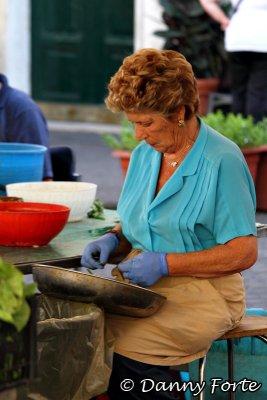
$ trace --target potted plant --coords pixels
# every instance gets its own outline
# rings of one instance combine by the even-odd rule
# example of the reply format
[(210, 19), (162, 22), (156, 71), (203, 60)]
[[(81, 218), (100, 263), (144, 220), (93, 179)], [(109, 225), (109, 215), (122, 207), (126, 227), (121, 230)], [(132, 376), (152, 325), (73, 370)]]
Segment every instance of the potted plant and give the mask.
[[(261, 151), (260, 160), (258, 166), (258, 171), (257, 175), (256, 184), (257, 204), (258, 210), (267, 211), (267, 156), (267, 139), (265, 142), (266, 144), (261, 145)], [(267, 118), (264, 119), (264, 120), (258, 123), (262, 130), (267, 136)]]
[(255, 124), (252, 117), (245, 117), (231, 113), (225, 115), (220, 111), (208, 114), (203, 119), (206, 123), (236, 143), (241, 149), (246, 160), (255, 183), (257, 195), (257, 205), (258, 209), (267, 210), (267, 194), (266, 190), (267, 172), (267, 119), (265, 119), (261, 122)]
[(111, 135), (107, 134), (103, 135), (103, 140), (109, 147), (113, 149), (112, 155), (116, 158), (120, 159), (122, 171), (125, 177), (127, 170), (130, 158), (131, 152), (137, 145), (139, 142), (135, 139), (134, 134), (134, 129), (132, 124), (127, 119), (123, 119), (121, 123), (121, 128), (119, 136)]
[(168, 28), (166, 31), (156, 31), (155, 34), (162, 37), (166, 40), (164, 47), (166, 49), (175, 50), (183, 54), (191, 64), (194, 72), (196, 76), (200, 98), (200, 107), (199, 111), (201, 115), (206, 114), (208, 104), (209, 94), (217, 90), (223, 70), (223, 66), (226, 59), (226, 54), (224, 50), (223, 33), (217, 23), (213, 21), (203, 9), (198, 0), (160, 0), (160, 4), (164, 7), (163, 19)]
[[(0, 259), (0, 353), (0, 392), (6, 391), (15, 386), (23, 384), (33, 377), (34, 374), (36, 338), (35, 340), (36, 323), (33, 314), (30, 319), (31, 309), (26, 299), (35, 293), (35, 284), (25, 285), (22, 273), (12, 265)], [(32, 300), (32, 308), (34, 303)]]

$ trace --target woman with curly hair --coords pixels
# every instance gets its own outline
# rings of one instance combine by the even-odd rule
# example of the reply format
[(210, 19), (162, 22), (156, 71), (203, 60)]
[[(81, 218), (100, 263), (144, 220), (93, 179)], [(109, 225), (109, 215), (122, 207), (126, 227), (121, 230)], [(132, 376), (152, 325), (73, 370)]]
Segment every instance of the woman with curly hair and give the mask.
[[(205, 355), (213, 341), (240, 322), (245, 309), (243, 280), (240, 272), (252, 266), (257, 259), (257, 248), (255, 224), (255, 193), (252, 179), (242, 154), (236, 145), (206, 125), (197, 115), (199, 101), (195, 78), (191, 66), (182, 55), (175, 51), (148, 49), (143, 49), (124, 59), (123, 64), (112, 78), (109, 85), (109, 94), (106, 100), (107, 107), (114, 112), (123, 111), (135, 127), (135, 137), (141, 141), (132, 154), (128, 171), (118, 205), (120, 224), (99, 239), (87, 245), (82, 258), (82, 266), (100, 269), (118, 248), (128, 249), (126, 258), (118, 266), (124, 277), (135, 284), (150, 288), (167, 297), (166, 301), (157, 313), (147, 318), (137, 318), (115, 315), (106, 315), (107, 326), (115, 338), (115, 350), (112, 373), (108, 391), (110, 399), (172, 399), (174, 394), (167, 390), (156, 390), (156, 382), (172, 383), (169, 367), (190, 362)], [(133, 379), (134, 390), (124, 391), (121, 387), (125, 379)], [(149, 382), (151, 390), (146, 390), (145, 384)], [(99, 262), (94, 259), (95, 254), (99, 254)]]

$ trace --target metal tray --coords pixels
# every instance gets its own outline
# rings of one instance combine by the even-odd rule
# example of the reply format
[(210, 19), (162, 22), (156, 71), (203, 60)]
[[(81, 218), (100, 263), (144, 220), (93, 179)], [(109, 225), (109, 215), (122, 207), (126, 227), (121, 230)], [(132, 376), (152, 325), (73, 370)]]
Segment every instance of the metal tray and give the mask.
[(166, 299), (165, 297), (149, 289), (143, 288), (136, 285), (121, 282), (114, 280), (54, 266), (49, 266), (35, 263), (32, 267), (33, 276), (41, 293), (52, 296), (65, 299), (90, 303), (92, 302), (104, 308), (107, 312), (135, 317), (146, 317), (151, 315), (156, 312)]
[(59, 258), (55, 259), (41, 260), (39, 259), (26, 262), (20, 262), (13, 264), (24, 274), (31, 274), (32, 272), (32, 266), (36, 264), (48, 265), (54, 266), (58, 266), (62, 268), (79, 268), (81, 265), (81, 255), (76, 255), (78, 256)]

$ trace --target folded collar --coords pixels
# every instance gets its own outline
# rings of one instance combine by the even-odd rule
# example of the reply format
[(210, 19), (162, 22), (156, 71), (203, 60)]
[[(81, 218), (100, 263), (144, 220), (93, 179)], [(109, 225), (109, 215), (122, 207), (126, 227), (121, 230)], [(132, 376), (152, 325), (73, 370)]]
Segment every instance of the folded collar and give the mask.
[(198, 136), (195, 142), (187, 155), (180, 166), (173, 174), (161, 189), (155, 197), (156, 184), (157, 184), (161, 157), (161, 153), (155, 151), (152, 160), (151, 164), (152, 164), (150, 180), (148, 187), (148, 209), (149, 211), (155, 207), (174, 194), (180, 191), (183, 186), (184, 181), (183, 177), (195, 174), (202, 156), (207, 139), (207, 128), (206, 124), (199, 119), (200, 123), (200, 127)]
[(187, 176), (195, 174), (196, 171), (200, 160), (202, 156), (203, 152), (207, 139), (207, 127), (205, 123), (199, 118), (198, 121), (199, 119), (200, 126), (198, 136), (195, 142), (190, 150), (186, 156), (179, 169), (180, 174), (184, 175), (182, 176)]

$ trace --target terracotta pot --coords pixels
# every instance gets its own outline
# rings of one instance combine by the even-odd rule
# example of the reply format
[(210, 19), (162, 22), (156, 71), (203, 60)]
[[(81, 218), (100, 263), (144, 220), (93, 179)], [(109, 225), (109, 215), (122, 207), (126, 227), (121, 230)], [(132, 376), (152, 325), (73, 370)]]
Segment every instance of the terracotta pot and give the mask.
[(256, 183), (257, 205), (257, 209), (263, 211), (267, 211), (267, 145), (260, 147), (260, 161), (259, 161), (257, 177)]
[(122, 150), (116, 150), (112, 152), (112, 155), (115, 159), (116, 158), (120, 159), (123, 176), (125, 176), (127, 172), (128, 167), (130, 159), (131, 153), (130, 151)]
[(199, 110), (198, 110), (200, 115), (206, 115), (208, 110), (208, 106), (209, 96), (212, 92), (216, 92), (218, 88), (220, 82), (219, 78), (208, 78), (206, 79), (197, 79), (197, 89), (198, 87), (200, 101)]
[(253, 148), (243, 148), (241, 149), (243, 154), (245, 158), (252, 176), (255, 184), (256, 184), (257, 175), (261, 152), (260, 151), (260, 147), (257, 147)]

